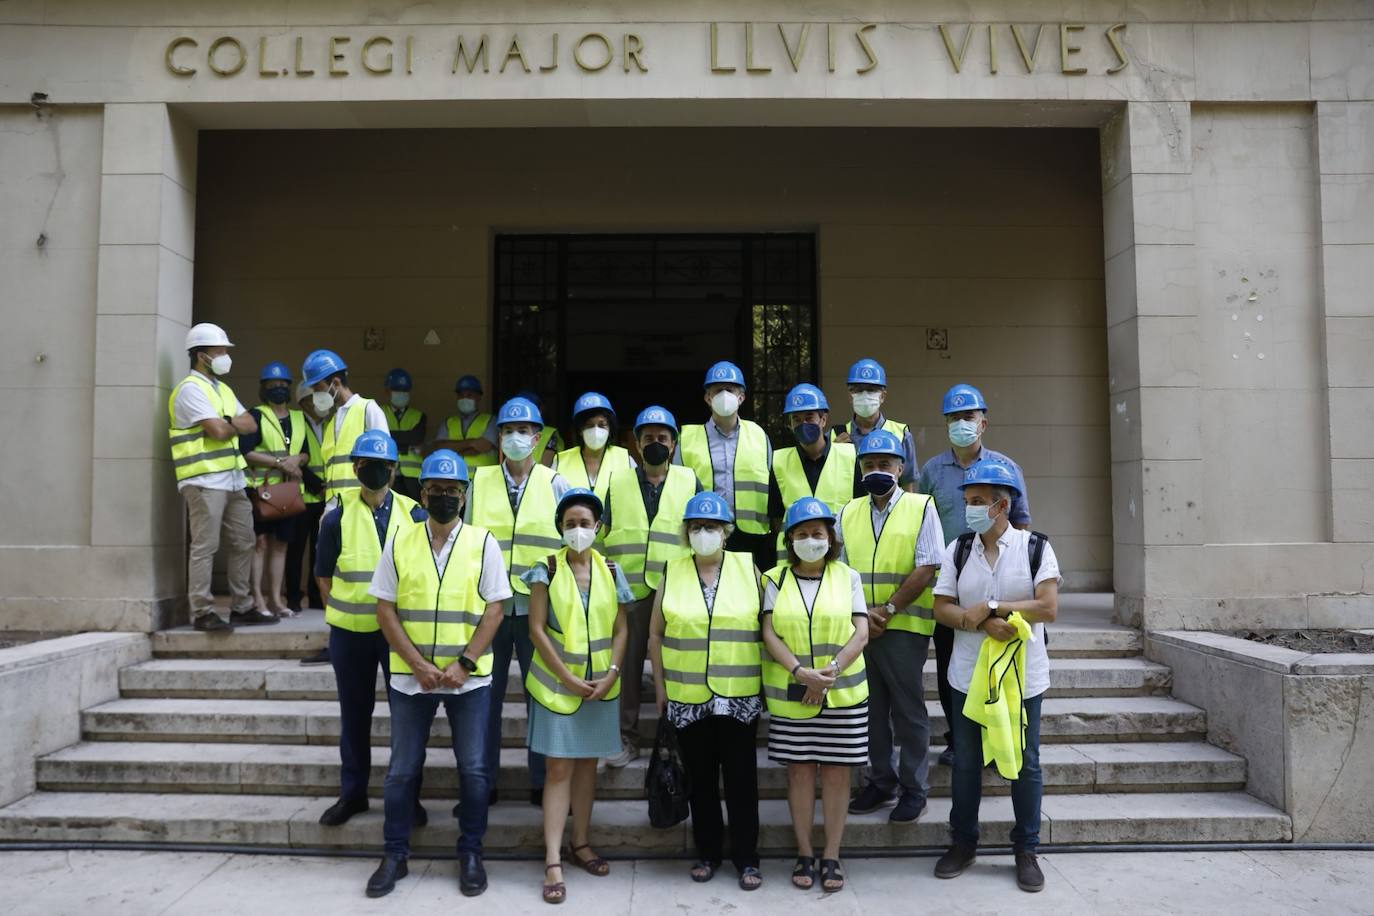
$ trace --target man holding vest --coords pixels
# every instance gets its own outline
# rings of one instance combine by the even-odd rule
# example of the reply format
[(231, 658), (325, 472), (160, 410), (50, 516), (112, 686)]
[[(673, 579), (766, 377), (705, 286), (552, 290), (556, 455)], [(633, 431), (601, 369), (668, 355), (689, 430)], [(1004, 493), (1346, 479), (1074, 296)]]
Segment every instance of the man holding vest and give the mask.
[[(295, 399), (303, 419), (307, 462), (302, 468), (303, 500), (306, 510), (287, 551), (285, 584), (289, 609), (300, 612), (304, 600), (309, 600), (309, 608), (323, 608), (323, 602), (313, 574), (316, 559), (317, 533), (324, 506), (324, 484), (325, 468), (321, 446), (323, 423), (328, 417), (318, 417), (314, 410), (311, 388), (302, 382), (295, 389)], [(304, 589), (301, 580), (303, 559), (307, 562)], [(318, 663), (328, 663), (327, 650)]]
[(390, 490), (398, 455), (394, 441), (381, 429), (361, 433), (352, 444), (350, 473), (360, 484), (341, 492), (338, 505), (327, 512), (321, 521), (315, 573), (325, 602), (325, 619), (329, 626), (329, 655), (336, 677), (341, 722), (340, 731), (341, 782), (339, 799), (320, 816), (321, 825), (338, 827), (369, 807), (367, 794), (371, 757), (371, 726), (378, 668), (388, 672), (387, 643), (378, 624), (375, 599), (367, 591), (385, 544), (395, 533), (424, 519), (424, 512), (409, 498)]
[(870, 432), (879, 429), (887, 430), (899, 439), (903, 453), (903, 475), (898, 484), (906, 490), (915, 491), (915, 479), (920, 466), (917, 461), (913, 438), (907, 424), (886, 418), (883, 412), (887, 391), (887, 379), (884, 367), (873, 359), (864, 358), (859, 360), (850, 367), (847, 377), (847, 383), (854, 415), (850, 423), (842, 426), (835, 433), (836, 441), (857, 443)]
[[(203, 322), (190, 328), (185, 341), (191, 371), (173, 390), (168, 401), (170, 450), (177, 486), (187, 502), (190, 533), (188, 572), (188, 594), (192, 622), (197, 631), (230, 632), (235, 624), (277, 623), (277, 618), (254, 606), (249, 583), (255, 540), (251, 505), (245, 491), (245, 460), (239, 449), (238, 435), (256, 432), (256, 424), (221, 377), (229, 372), (233, 361), (227, 351), (233, 345), (219, 326)], [(225, 620), (215, 610), (211, 588), (213, 563), (222, 535), (228, 546), (227, 572), (231, 598), (230, 620)]]
[(470, 469), (496, 464), (500, 458), (495, 425), (491, 413), (479, 412), (482, 389), (481, 383), (474, 375), (462, 375), (455, 384), (457, 413), (448, 417), (436, 431), (430, 450), (445, 448), (455, 451), (465, 462)]
[[(514, 397), (500, 408), (496, 420), (502, 459), (498, 465), (477, 468), (466, 508), (466, 521), (491, 533), (500, 547), (514, 595), (504, 603), (502, 619), (491, 644), (493, 658), (492, 691), (486, 746), (488, 773), (498, 773), (503, 703), (512, 654), (517, 658), (523, 684), (532, 663), (533, 647), (528, 628), (529, 586), (519, 578), (536, 562), (562, 547), (563, 541), (554, 523), (557, 504), (569, 487), (566, 481), (546, 466), (536, 462), (535, 448), (544, 424), (538, 408), (527, 399)], [(532, 804), (541, 805), (544, 780), (544, 757), (530, 750), (528, 757)], [(490, 790), (491, 804), (496, 802), (496, 783), (493, 777)]]
[(915, 821), (926, 807), (929, 736), (929, 724), (922, 676), (934, 627), (932, 584), (942, 561), (945, 543), (938, 514), (930, 497), (900, 488), (905, 453), (897, 437), (884, 429), (865, 435), (857, 447), (866, 495), (849, 503), (841, 514), (839, 532), (844, 544), (844, 561), (860, 575), (868, 608), (870, 639), (864, 651), (869, 683), (869, 781), (849, 805), (850, 813), (867, 814), (897, 800), (888, 820), (898, 823)]
[[(932, 496), (939, 512), (946, 540), (951, 541), (970, 530), (964, 520), (965, 505), (962, 487), (966, 471), (982, 458), (999, 461), (1013, 469), (1018, 480), (1022, 481), (1019, 491), (1013, 498), (1008, 518), (1012, 528), (1030, 530), (1031, 520), (1021, 469), (1012, 459), (983, 445), (982, 439), (988, 425), (986, 401), (978, 388), (960, 382), (950, 388), (942, 398), (942, 408), (951, 448), (930, 458), (921, 469), (917, 489)], [(939, 759), (940, 765), (953, 766), (956, 738), (952, 725), (955, 713), (948, 675), (954, 639), (953, 629), (938, 623), (934, 635), (940, 703), (950, 728), (945, 734), (946, 746)]]
[(650, 406), (639, 413), (634, 429), (642, 461), (632, 474), (618, 473), (612, 476), (602, 523), (607, 531), (605, 556), (619, 565), (635, 598), (627, 613), (628, 638), (621, 682), (620, 720), (621, 753), (606, 760), (607, 767), (622, 768), (639, 757), (639, 724), (643, 677), (654, 598), (668, 561), (691, 554), (681, 541), (680, 529), (686, 504), (701, 488), (691, 469), (670, 464), (678, 430), (674, 415), (662, 406)]
[(713, 490), (731, 506), (737, 527), (725, 549), (751, 552), (760, 569), (771, 569), (776, 563), (776, 547), (769, 534), (768, 502), (772, 447), (767, 435), (757, 423), (739, 418), (738, 413), (747, 396), (744, 373), (735, 364), (724, 360), (711, 366), (705, 375), (703, 400), (711, 407), (711, 420), (705, 424), (684, 426), (675, 461), (693, 470), (703, 489)]
[(419, 499), (419, 477), (421, 466), (421, 449), (425, 440), (427, 423), (425, 414), (411, 405), (412, 378), (409, 372), (403, 368), (396, 368), (387, 373), (383, 387), (389, 403), (385, 411), (390, 434), (397, 445), (400, 458), (397, 478), (395, 484), (396, 490), (413, 499)]
[[(803, 383), (792, 388), (784, 402), (784, 410), (798, 445), (774, 451), (772, 462), (773, 482), (770, 493), (770, 516), (781, 520), (787, 508), (804, 497), (816, 497), (838, 514), (851, 499), (863, 495), (854, 445), (847, 442), (831, 442), (828, 426), (828, 403), (823, 393), (814, 385)], [(786, 562), (787, 556), (781, 532), (777, 541), (777, 563)]]
[(345, 490), (358, 488), (359, 482), (351, 473), (353, 443), (364, 431), (373, 430), (388, 432), (389, 428), (385, 413), (375, 401), (361, 397), (349, 388), (347, 366), (335, 352), (323, 348), (306, 356), (302, 370), (303, 382), (313, 389), (312, 400), (317, 414), (323, 416), (333, 410), (333, 416), (323, 426), (322, 452), (326, 463), (326, 498), (336, 502)]
[(512, 594), (498, 539), (486, 530), (460, 520), (468, 487), (467, 467), (459, 455), (444, 448), (427, 456), (421, 469), (421, 499), (429, 518), (423, 523), (399, 529), (383, 549), (368, 591), (377, 602), (377, 617), (390, 646), (391, 758), (385, 785), (384, 858), (366, 886), (367, 897), (384, 897), (407, 872), (410, 834), (419, 805), (420, 780), (432, 723), (441, 703), (448, 718), (460, 785), (458, 854), (461, 892), (469, 897), (482, 893), (488, 884), (482, 858), (488, 814), (488, 795), (497, 773), (489, 767), (485, 744), (490, 708), (502, 704), (492, 678), (495, 662), (489, 644), (501, 623), (503, 602)]

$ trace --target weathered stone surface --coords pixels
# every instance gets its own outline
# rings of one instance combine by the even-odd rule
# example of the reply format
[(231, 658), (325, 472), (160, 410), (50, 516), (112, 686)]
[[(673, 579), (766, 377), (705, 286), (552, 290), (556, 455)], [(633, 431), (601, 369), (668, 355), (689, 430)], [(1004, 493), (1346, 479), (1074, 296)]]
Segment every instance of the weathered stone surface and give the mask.
[(1374, 839), (1374, 772), (1369, 765), (1374, 759), (1374, 676), (1292, 676), (1285, 679), (1286, 761), (1289, 775), (1287, 811), (1292, 815), (1295, 840), (1368, 842)]
[(1055, 843), (1216, 842), (1227, 840), (1255, 842), (1291, 840), (1293, 835), (1289, 817), (1245, 793), (1217, 793), (1109, 794), (1046, 796), (1042, 808), (1043, 814), (1050, 822), (1050, 841)]

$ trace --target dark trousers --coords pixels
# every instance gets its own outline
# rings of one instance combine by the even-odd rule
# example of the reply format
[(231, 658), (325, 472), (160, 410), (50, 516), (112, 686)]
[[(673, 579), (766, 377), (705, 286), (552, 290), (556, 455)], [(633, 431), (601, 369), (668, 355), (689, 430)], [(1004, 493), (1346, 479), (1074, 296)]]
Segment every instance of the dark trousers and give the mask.
[[(305, 513), (298, 517), (300, 522), (295, 528), (294, 536), (288, 544), (285, 563), (284, 583), (288, 605), (300, 608), (303, 597), (308, 597), (308, 608), (323, 608), (323, 602), (314, 573), (316, 554), (316, 538), (325, 503), (307, 503)], [(301, 588), (302, 561), (305, 557), (307, 547), (309, 564), (305, 573), (306, 589)]]
[[(951, 831), (955, 842), (976, 846), (979, 838), (979, 811), (984, 768), (981, 726), (962, 714), (966, 693), (951, 691), (959, 712), (952, 721), (955, 734), (955, 756), (952, 779)], [(1043, 777), (1040, 762), (1040, 719), (1042, 696), (1024, 700), (1026, 722), (1022, 769), (1011, 785), (1015, 824), (1010, 836), (1015, 852), (1036, 852), (1039, 842)]]
[[(492, 642), (493, 663), (490, 701), (485, 749), (488, 772), (491, 776), (491, 785), (495, 787), (499, 771), (502, 724), (510, 663), (514, 654), (518, 662), (522, 686), (532, 663), (534, 649), (529, 635), (528, 616), (506, 615)], [(545, 781), (545, 757), (530, 750), (527, 757), (531, 789), (542, 789)], [(529, 698), (526, 693), (527, 716)]]
[(694, 840), (699, 858), (717, 867), (723, 861), (724, 829), (721, 812), (720, 786), (723, 778), (725, 801), (731, 836), (731, 859), (737, 869), (759, 865), (758, 843), (759, 829), (756, 735), (757, 722), (745, 724), (727, 716), (712, 716), (693, 723), (679, 733), (679, 745), (691, 784), (690, 807)]
[(766, 571), (778, 565), (776, 536), (772, 534), (755, 535), (746, 533), (737, 528), (725, 542), (725, 550), (747, 552), (751, 554), (758, 569)]
[(341, 719), (340, 742), (341, 775), (340, 780), (340, 799), (363, 799), (367, 798), (371, 761), (371, 724), (376, 701), (376, 678), (379, 667), (389, 681), (389, 647), (381, 631), (362, 633), (331, 626), (329, 640), (330, 661), (335, 672)]
[[(953, 705), (952, 695), (953, 691), (949, 683), (948, 675), (954, 640), (954, 629), (936, 622), (933, 640), (935, 646), (938, 696), (947, 726), (944, 736), (947, 747), (953, 748), (956, 741), (953, 727), (954, 715), (957, 710)], [(962, 710), (962, 703), (957, 709)]]
[(911, 795), (923, 800), (927, 797), (929, 725), (923, 685), (923, 669), (927, 659), (929, 638), (912, 632), (888, 629), (879, 637), (870, 641), (864, 650), (869, 696), (868, 738), (870, 782), (885, 794)]

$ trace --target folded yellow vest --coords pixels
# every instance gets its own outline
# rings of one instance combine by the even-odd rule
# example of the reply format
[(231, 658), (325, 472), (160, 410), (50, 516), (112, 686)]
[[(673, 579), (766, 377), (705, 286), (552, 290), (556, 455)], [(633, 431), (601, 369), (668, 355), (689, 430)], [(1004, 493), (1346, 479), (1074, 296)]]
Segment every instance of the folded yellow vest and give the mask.
[(996, 762), (998, 773), (1010, 780), (1018, 779), (1021, 769), (1026, 727), (1024, 703), (1026, 647), (1033, 638), (1031, 627), (1018, 613), (1013, 613), (1006, 619), (1017, 631), (1018, 637), (1006, 642), (985, 638), (980, 649), (963, 710), (966, 717), (982, 726), (983, 763)]

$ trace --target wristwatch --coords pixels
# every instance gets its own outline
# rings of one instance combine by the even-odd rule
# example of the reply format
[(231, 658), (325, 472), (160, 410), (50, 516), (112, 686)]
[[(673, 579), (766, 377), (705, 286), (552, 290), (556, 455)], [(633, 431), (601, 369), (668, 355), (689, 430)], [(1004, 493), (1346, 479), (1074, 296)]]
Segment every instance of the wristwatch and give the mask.
[(470, 674), (475, 673), (478, 667), (476, 662), (465, 655), (460, 655), (458, 659), (458, 663), (464, 670)]
[(997, 599), (990, 599), (987, 603), (991, 617), (999, 617), (998, 611), (999, 607), (999, 603)]
[(896, 614), (897, 610), (894, 604), (888, 601), (883, 607), (888, 618), (890, 618)]

